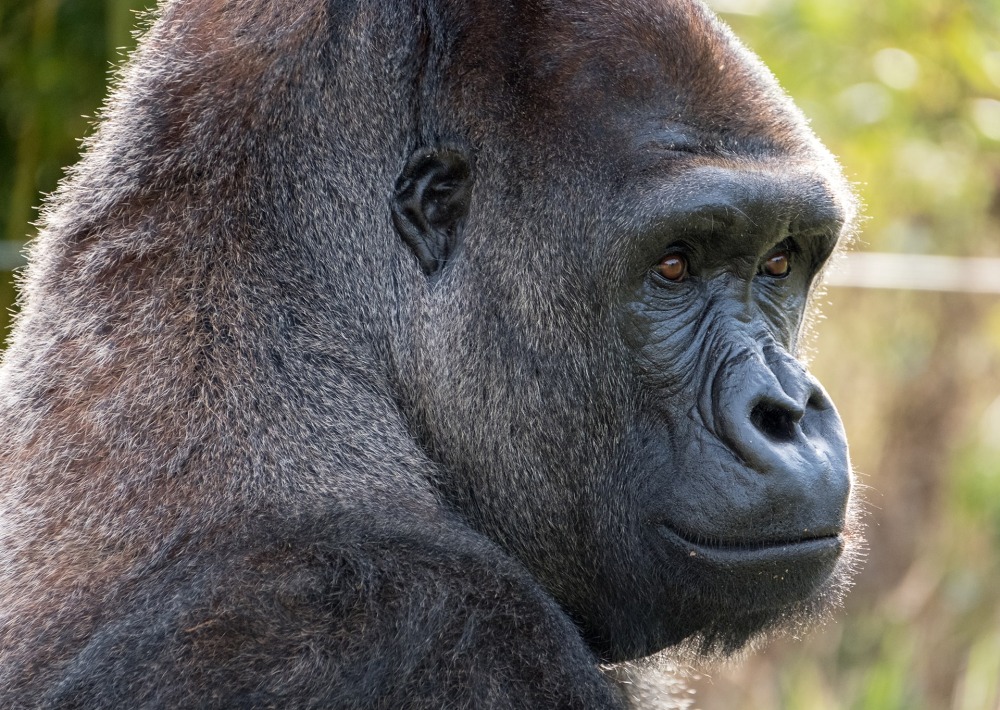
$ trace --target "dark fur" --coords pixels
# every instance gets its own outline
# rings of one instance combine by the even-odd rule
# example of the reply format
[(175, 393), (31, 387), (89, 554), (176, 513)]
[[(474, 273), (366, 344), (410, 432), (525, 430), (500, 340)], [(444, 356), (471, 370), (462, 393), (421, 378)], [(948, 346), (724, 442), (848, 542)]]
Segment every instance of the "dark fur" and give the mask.
[[(410, 708), (614, 708), (627, 702), (597, 668), (604, 641), (586, 622), (596, 613), (622, 632), (621, 649), (647, 647), (643, 618), (625, 618), (636, 600), (602, 582), (644, 577), (619, 545), (642, 491), (629, 483), (629, 427), (638, 403), (629, 350), (618, 335), (614, 284), (624, 275), (611, 228), (634, 218), (613, 208), (629, 176), (663, 162), (654, 148), (638, 166), (621, 158), (635, 149), (601, 127), (629, 120), (633, 107), (664, 100), (705, 132), (705, 145), (730, 162), (781, 159), (817, 172), (844, 206), (849, 200), (835, 166), (768, 75), (701, 7), (676, 0), (603, 2), (189, 0), (167, 3), (125, 69), (84, 158), (49, 202), (24, 282), (22, 307), (0, 377), (0, 707)], [(473, 155), (474, 193), (461, 240), (445, 270), (428, 277), (393, 226), (389, 198), (413, 151), (446, 144)], [(768, 617), (734, 632), (741, 640), (780, 618)], [(725, 635), (723, 616), (691, 632)], [(676, 92), (663, 96), (650, 76), (665, 77)], [(594, 101), (612, 85), (614, 100)]]

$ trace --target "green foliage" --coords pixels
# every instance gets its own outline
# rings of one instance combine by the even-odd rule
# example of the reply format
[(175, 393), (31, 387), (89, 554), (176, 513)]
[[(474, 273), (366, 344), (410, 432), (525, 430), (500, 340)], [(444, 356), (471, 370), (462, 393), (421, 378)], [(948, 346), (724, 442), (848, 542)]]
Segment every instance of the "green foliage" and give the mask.
[[(0, 110), (0, 155), (9, 156), (0, 170), (0, 214), (4, 215), (3, 236), (9, 239), (24, 239), (28, 234), (28, 224), (40, 194), (53, 189), (64, 168), (76, 160), (79, 140), (89, 129), (88, 115), (93, 115), (104, 93), (109, 70), (119, 56), (108, 48), (109, 28), (130, 20), (129, 8), (120, 2), (88, 3), (41, 0), (37, 2), (4, 4), (0, 10)], [(116, 41), (130, 41), (127, 32), (124, 38), (117, 36)]]
[[(66, 166), (73, 164), (78, 156), (80, 139), (89, 132), (92, 119), (103, 98), (112, 67), (120, 62), (123, 53), (116, 48), (131, 48), (135, 43), (130, 31), (135, 22), (133, 11), (152, 5), (152, 0), (117, 0), (95, 1), (27, 0), (0, 4), (0, 240), (19, 242), (34, 234), (30, 224), (43, 195), (53, 191)], [(0, 342), (9, 325), (8, 310), (14, 296), (9, 272), (0, 272)], [(0, 265), (11, 262), (10, 255), (17, 251), (0, 242)]]
[(799, 0), (793, 3), (773, 0), (759, 16), (726, 16), (737, 32), (765, 60), (813, 122), (814, 129), (841, 158), (850, 178), (857, 182), (870, 220), (864, 232), (864, 242), (877, 250), (983, 255), (1000, 253), (1000, 237), (991, 207), (996, 209), (1000, 167), (1000, 9), (993, 2), (872, 2), (868, 0)]

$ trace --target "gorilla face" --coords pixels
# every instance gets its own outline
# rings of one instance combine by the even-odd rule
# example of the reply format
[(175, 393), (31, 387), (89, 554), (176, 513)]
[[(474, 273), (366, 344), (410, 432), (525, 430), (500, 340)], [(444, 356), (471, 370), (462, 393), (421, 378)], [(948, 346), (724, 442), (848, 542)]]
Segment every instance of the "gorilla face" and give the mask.
[[(843, 550), (851, 481), (845, 437), (839, 418), (825, 391), (794, 356), (811, 283), (836, 244), (843, 217), (814, 174), (766, 161), (735, 166), (695, 160), (632, 212), (642, 217), (627, 248), (632, 290), (620, 322), (620, 332), (633, 359), (639, 408), (630, 433), (631, 480), (640, 482), (639, 543), (644, 545), (642, 568), (660, 572), (645, 581), (645, 595), (659, 587), (661, 608), (684, 611), (660, 622), (660, 641), (700, 632), (730, 647), (789, 611), (789, 607), (823, 592)], [(647, 642), (637, 644), (638, 653), (650, 650)], [(646, 628), (656, 628), (657, 620), (649, 619)]]
[[(477, 57), (496, 43), (510, 42), (521, 51), (517, 74), (485, 93), (505, 97), (480, 108), (482, 120), (456, 129), (469, 172), (454, 168), (455, 151), (406, 179), (412, 204), (413, 185), (426, 185), (423, 231), (447, 242), (448, 260), (420, 258), (429, 278), (406, 350), (414, 368), (407, 403), (418, 438), (442, 465), (440, 491), (470, 523), (523, 562), (580, 626), (594, 649), (609, 661), (643, 656), (693, 636), (706, 648), (735, 649), (762, 630), (816, 611), (838, 597), (854, 542), (848, 528), (851, 475), (843, 429), (833, 403), (798, 359), (798, 341), (811, 289), (851, 215), (851, 198), (837, 167), (763, 68), (700, 6), (674, 3), (596, 3), (583, 14), (544, 15), (519, 38), (479, 37), (458, 46), (464, 82), (491, 81)], [(469, 92), (451, 85), (465, 107)]]

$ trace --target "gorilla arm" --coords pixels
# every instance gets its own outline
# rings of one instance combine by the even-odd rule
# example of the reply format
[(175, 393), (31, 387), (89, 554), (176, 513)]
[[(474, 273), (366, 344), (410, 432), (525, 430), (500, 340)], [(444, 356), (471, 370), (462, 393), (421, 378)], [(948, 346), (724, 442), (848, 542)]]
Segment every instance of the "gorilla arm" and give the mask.
[(229, 553), (219, 556), (219, 543), (203, 559), (142, 572), (142, 590), (132, 590), (122, 608), (69, 662), (45, 699), (45, 706), (126, 707), (141, 698), (166, 707), (417, 708), (622, 708), (625, 702), (597, 669), (596, 660), (566, 617), (525, 571), (485, 540), (457, 529), (428, 532), (365, 530), (362, 520), (347, 524), (341, 514), (343, 530), (331, 531), (329, 524), (268, 525), (257, 527), (274, 531), (267, 541), (228, 541)]

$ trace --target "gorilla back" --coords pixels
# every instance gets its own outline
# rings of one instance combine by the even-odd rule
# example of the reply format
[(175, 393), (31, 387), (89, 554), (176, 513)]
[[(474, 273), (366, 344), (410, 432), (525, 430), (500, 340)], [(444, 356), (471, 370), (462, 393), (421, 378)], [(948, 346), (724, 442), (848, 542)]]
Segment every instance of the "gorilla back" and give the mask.
[(846, 445), (836, 410), (797, 358), (800, 329), (816, 277), (852, 218), (852, 201), (838, 168), (766, 70), (699, 4), (685, 0), (416, 0), (178, 0), (166, 2), (125, 68), (83, 159), (48, 203), (24, 281), (22, 309), (0, 375), (0, 706), (26, 707), (397, 708), (618, 708), (629, 702), (598, 664), (637, 658), (685, 641), (705, 651), (732, 651), (763, 633), (819, 614), (842, 594), (856, 546)]

